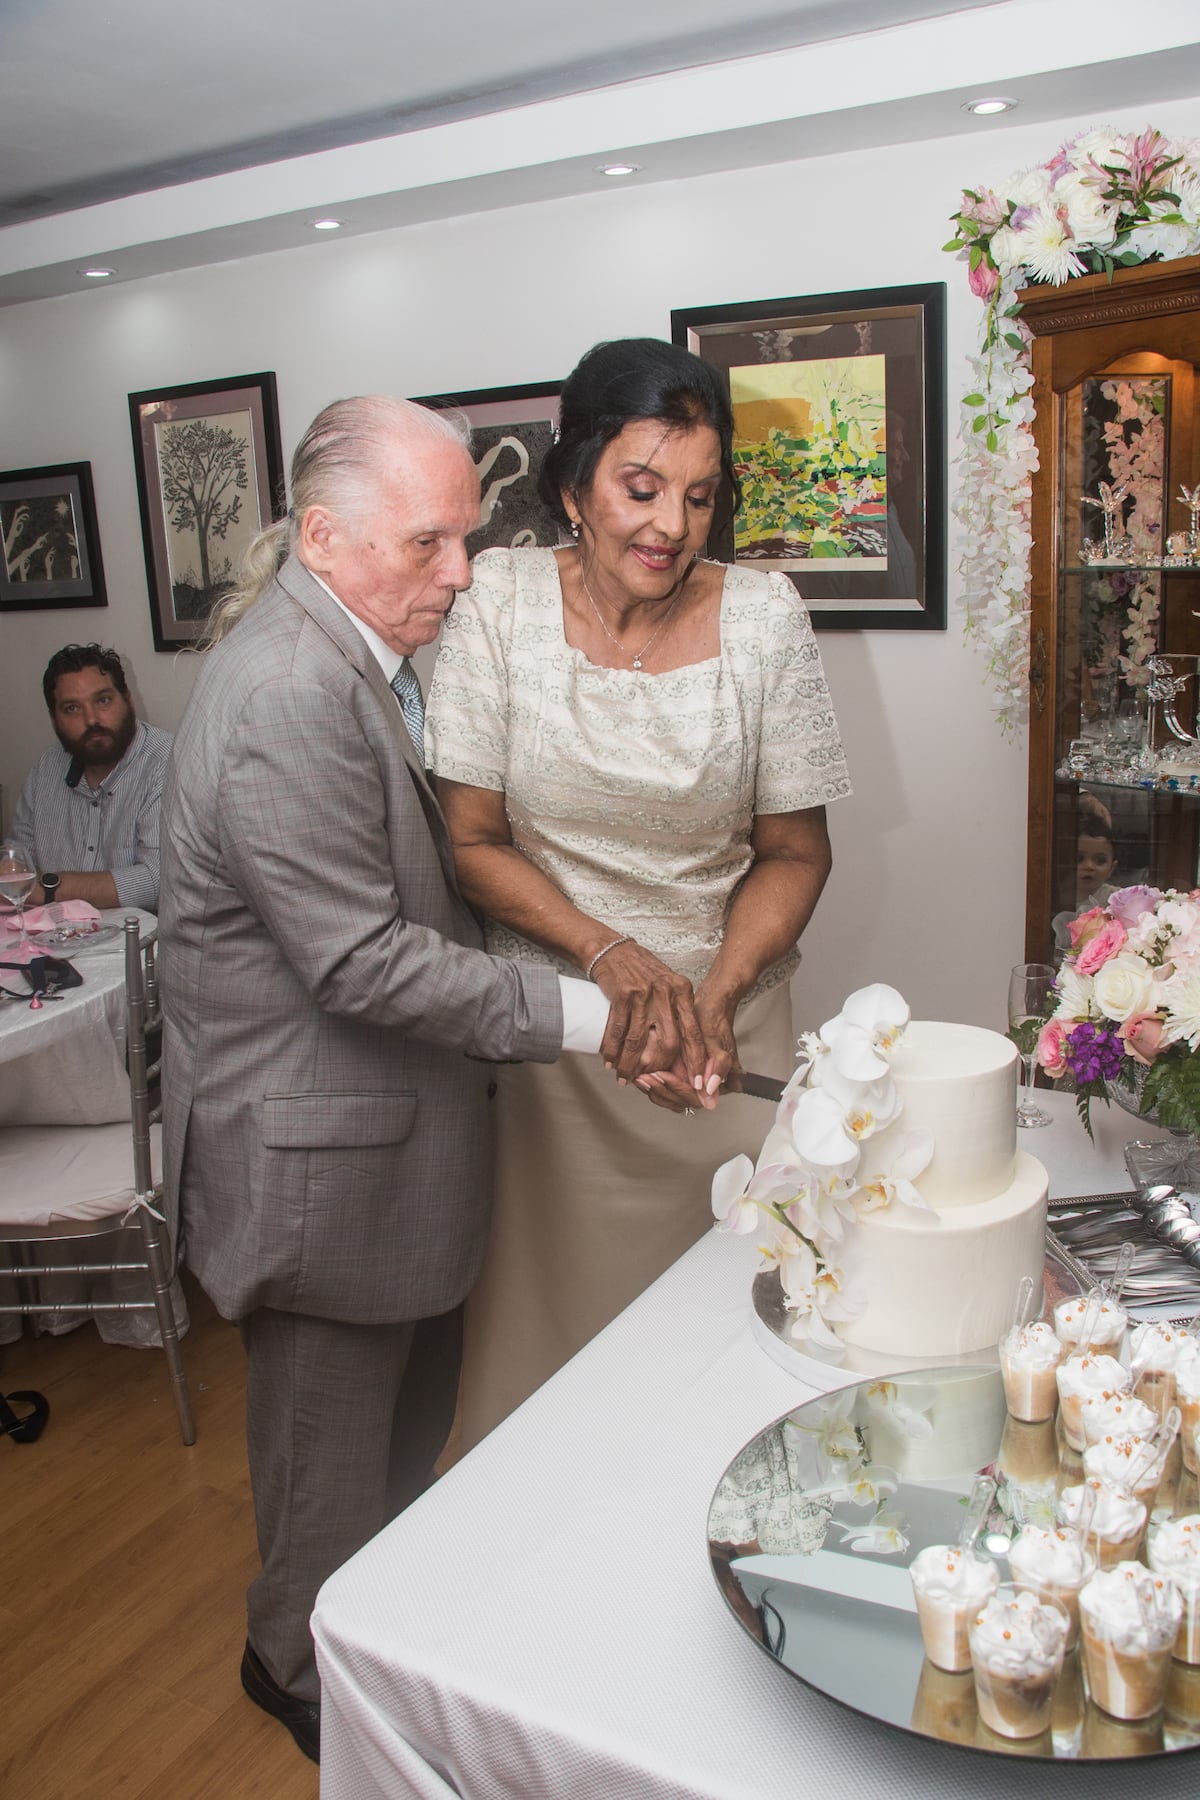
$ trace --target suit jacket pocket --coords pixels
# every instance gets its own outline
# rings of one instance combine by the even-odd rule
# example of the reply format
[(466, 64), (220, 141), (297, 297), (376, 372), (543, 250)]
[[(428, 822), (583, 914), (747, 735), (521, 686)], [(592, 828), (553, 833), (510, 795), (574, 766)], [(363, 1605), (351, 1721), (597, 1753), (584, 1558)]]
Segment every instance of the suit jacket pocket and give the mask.
[(262, 1141), (267, 1148), (304, 1149), (379, 1147), (404, 1142), (412, 1131), (417, 1111), (417, 1094), (410, 1092), (351, 1094), (341, 1092), (312, 1092), (264, 1097), (262, 1112)]

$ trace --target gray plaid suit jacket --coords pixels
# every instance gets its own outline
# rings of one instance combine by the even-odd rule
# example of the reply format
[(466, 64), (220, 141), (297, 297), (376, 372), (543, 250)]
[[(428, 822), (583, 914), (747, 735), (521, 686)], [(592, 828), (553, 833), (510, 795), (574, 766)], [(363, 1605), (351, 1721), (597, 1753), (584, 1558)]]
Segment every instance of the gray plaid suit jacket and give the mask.
[(449, 835), (392, 693), (363, 638), (294, 557), (228, 637), (206, 657), (177, 738), (164, 792), (160, 930), (165, 1017), (164, 1120), (166, 1198), (189, 1263), (226, 1318), (263, 1306), (366, 1324), (440, 1314), (462, 1300), (477, 1272), (487, 1227), (486, 1064), (469, 1058), (553, 1061), (562, 1045), (561, 1001), (554, 971), (485, 955), (476, 921), (456, 888)]

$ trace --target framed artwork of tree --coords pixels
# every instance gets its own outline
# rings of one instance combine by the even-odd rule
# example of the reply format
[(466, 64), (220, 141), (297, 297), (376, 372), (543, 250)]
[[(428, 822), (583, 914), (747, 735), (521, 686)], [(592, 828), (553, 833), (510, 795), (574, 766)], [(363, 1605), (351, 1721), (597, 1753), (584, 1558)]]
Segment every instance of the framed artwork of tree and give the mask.
[(211, 609), (232, 587), (245, 549), (259, 530), (284, 514), (286, 503), (274, 372), (259, 373), (130, 394), (129, 405), (155, 649), (168, 652), (201, 638)]

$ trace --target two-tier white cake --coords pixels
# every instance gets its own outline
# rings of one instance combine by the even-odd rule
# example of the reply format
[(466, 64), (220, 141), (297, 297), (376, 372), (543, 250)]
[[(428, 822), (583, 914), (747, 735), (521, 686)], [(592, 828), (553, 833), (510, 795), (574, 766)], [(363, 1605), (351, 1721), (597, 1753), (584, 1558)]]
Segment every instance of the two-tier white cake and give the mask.
[(865, 1141), (857, 1180), (866, 1185), (887, 1162), (891, 1141), (902, 1133), (927, 1129), (934, 1143), (933, 1157), (915, 1183), (931, 1211), (896, 1205), (859, 1214), (842, 1266), (864, 1311), (834, 1328), (846, 1344), (907, 1357), (958, 1354), (995, 1345), (1009, 1325), (1019, 1280), (1029, 1273), (1040, 1288), (1044, 1257), (1047, 1179), (1043, 1165), (1016, 1147), (1016, 1048), (1001, 1035), (972, 1026), (916, 1021), (909, 1024), (891, 1060), (891, 1074), (904, 1107), (897, 1120)]

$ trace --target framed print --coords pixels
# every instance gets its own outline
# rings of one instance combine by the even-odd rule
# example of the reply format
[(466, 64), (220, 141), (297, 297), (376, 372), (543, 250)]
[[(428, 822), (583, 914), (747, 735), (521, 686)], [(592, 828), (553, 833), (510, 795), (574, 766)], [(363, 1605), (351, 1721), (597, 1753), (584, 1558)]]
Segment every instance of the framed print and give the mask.
[(0, 565), (0, 610), (15, 611), (106, 606), (107, 601), (89, 462), (0, 472), (0, 538), (3, 544), (3, 561)]
[(718, 368), (728, 381), (734, 414), (734, 461), (743, 491), (738, 508), (728, 491), (719, 505), (708, 550), (721, 560), (785, 573), (794, 581), (818, 628), (946, 628), (945, 285), (935, 283), (672, 311), (672, 338)]
[(199, 639), (212, 608), (232, 587), (243, 554), (256, 533), (286, 511), (274, 373), (266, 372), (131, 394), (129, 403), (154, 643), (157, 650), (172, 650)]
[(472, 555), (488, 547), (554, 546), (565, 540), (559, 526), (543, 505), (537, 493), (538, 473), (558, 422), (560, 382), (417, 397), (420, 404), (440, 409), (455, 408), (465, 415), (472, 429), (472, 452), (481, 480), (481, 527), (469, 539)]

